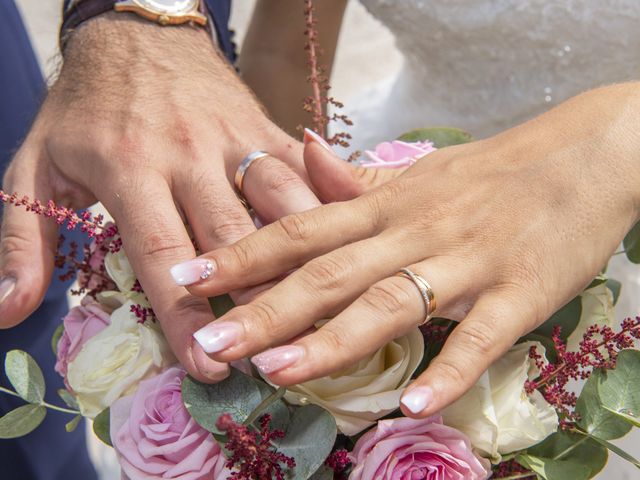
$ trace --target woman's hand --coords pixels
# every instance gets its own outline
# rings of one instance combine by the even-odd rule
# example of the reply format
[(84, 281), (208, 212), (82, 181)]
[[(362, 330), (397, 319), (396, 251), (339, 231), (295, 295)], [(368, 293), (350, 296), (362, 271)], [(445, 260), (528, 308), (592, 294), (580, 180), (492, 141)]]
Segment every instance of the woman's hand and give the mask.
[[(541, 323), (589, 283), (603, 266), (638, 216), (640, 200), (640, 170), (637, 163), (640, 137), (636, 130), (640, 101), (637, 85), (631, 84), (601, 89), (579, 96), (535, 120), (490, 139), (437, 151), (389, 182), (354, 199), (285, 217), (231, 246), (204, 255), (214, 265), (211, 277), (188, 287), (197, 296), (210, 296), (264, 282), (296, 269), (293, 273), (249, 304), (235, 309), (196, 333), (196, 339), (215, 360), (226, 362), (253, 355), (254, 364), (276, 384), (291, 385), (338, 371), (420, 324), (425, 319), (425, 305), (414, 283), (393, 274), (405, 266), (427, 279), (437, 296), (437, 316), (461, 321), (436, 359), (402, 396), (403, 412), (410, 416), (429, 416), (461, 396), (493, 361), (502, 355), (518, 338)], [(328, 154), (317, 142), (307, 146), (306, 159)], [(311, 329), (319, 319), (334, 317), (315, 332)]]

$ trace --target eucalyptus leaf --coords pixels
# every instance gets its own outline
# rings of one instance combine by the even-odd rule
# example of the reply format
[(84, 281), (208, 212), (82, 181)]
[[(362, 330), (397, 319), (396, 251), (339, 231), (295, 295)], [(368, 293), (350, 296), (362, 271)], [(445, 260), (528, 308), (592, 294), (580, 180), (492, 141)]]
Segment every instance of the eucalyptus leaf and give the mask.
[(610, 278), (608, 278), (606, 284), (607, 288), (612, 292), (613, 296), (613, 304), (616, 305), (619, 299), (622, 287), (622, 283), (617, 280)]
[(625, 249), (627, 258), (633, 263), (640, 264), (640, 221), (634, 225), (634, 226), (629, 232), (626, 236), (623, 242), (623, 245)]
[(19, 396), (29, 403), (39, 404), (43, 401), (45, 392), (45, 381), (41, 370), (33, 358), (26, 352), (19, 350), (13, 350), (7, 353), (5, 360), (5, 372), (10, 382)]
[(76, 429), (82, 418), (82, 416), (77, 414), (74, 418), (65, 425), (65, 429), (68, 433), (72, 432)]
[(544, 336), (551, 338), (553, 334), (553, 330), (555, 326), (561, 326), (561, 339), (566, 340), (575, 329), (579, 323), (582, 311), (582, 304), (581, 297), (577, 296), (555, 313), (546, 321), (531, 333)]
[(79, 406), (75, 398), (68, 390), (64, 389), (58, 389), (57, 391), (58, 395), (64, 402), (68, 407), (77, 410), (79, 410)]
[(616, 454), (627, 461), (631, 463), (635, 466), (640, 469), (640, 461), (639, 461), (631, 455), (616, 445), (612, 443), (597, 437), (589, 436), (595, 441), (599, 443), (605, 447), (612, 452)]
[(603, 274), (599, 274), (601, 275), (596, 276), (585, 290), (587, 290), (595, 287), (607, 282), (608, 278)]
[(626, 417), (635, 418), (636, 426), (640, 416), (640, 351), (631, 349), (624, 349), (618, 355), (615, 369), (602, 371), (597, 378), (597, 391), (602, 405), (609, 410)]
[(334, 471), (330, 468), (323, 464), (308, 480), (334, 480)]
[(431, 127), (412, 130), (398, 137), (398, 140), (406, 142), (431, 141), (436, 148), (443, 148), (449, 146), (467, 143), (473, 141), (473, 137), (468, 133), (460, 129), (448, 127)]
[(602, 370), (595, 370), (585, 384), (579, 397), (576, 404), (576, 411), (580, 417), (577, 423), (580, 428), (590, 435), (599, 439), (610, 440), (622, 437), (629, 432), (632, 426), (618, 416), (604, 409), (599, 395), (598, 386), (603, 379), (604, 373)]
[(223, 433), (215, 426), (219, 417), (227, 412), (238, 423), (244, 422), (251, 413), (262, 401), (261, 391), (252, 378), (233, 368), (228, 378), (216, 384), (204, 384), (187, 375), (182, 383), (182, 396), (185, 406), (195, 421), (208, 431), (217, 434)]
[(581, 464), (590, 469), (590, 478), (595, 475), (603, 469), (607, 462), (608, 456), (608, 450), (594, 440), (584, 435), (567, 431), (559, 430), (545, 439), (544, 441), (534, 446), (527, 449), (526, 453), (535, 457), (544, 458), (548, 458), (554, 460), (565, 460)]
[[(274, 402), (259, 415), (258, 418), (265, 414), (270, 414), (271, 418), (270, 429), (276, 429), (285, 431), (290, 422), (290, 414), (289, 409), (283, 400), (278, 400)], [(257, 378), (252, 378), (260, 392), (261, 398), (261, 402), (264, 401), (276, 392), (274, 388)]]
[(112, 443), (110, 435), (110, 409), (106, 408), (96, 416), (93, 422), (93, 430), (95, 435), (104, 443), (109, 446), (112, 446)]
[(64, 332), (64, 324), (61, 323), (56, 329), (51, 339), (51, 347), (54, 354), (55, 355), (57, 355), (58, 343)]
[(10, 439), (24, 436), (36, 429), (42, 422), (46, 415), (46, 408), (42, 405), (28, 404), (16, 408), (0, 418), (0, 439)]
[(219, 318), (225, 314), (230, 310), (235, 307), (235, 304), (231, 298), (228, 294), (224, 294), (216, 297), (209, 298), (209, 303), (215, 317)]
[(566, 479), (576, 480), (589, 479), (592, 471), (587, 467), (576, 462), (559, 460), (537, 457), (525, 454), (521, 454), (516, 456), (515, 460), (521, 465), (531, 470), (541, 477), (546, 480), (568, 480)]
[(631, 424), (632, 425), (636, 427), (640, 427), (640, 419), (636, 417), (623, 412), (620, 412), (612, 409), (606, 406), (603, 406), (603, 408)]
[(283, 438), (273, 442), (279, 452), (295, 459), (296, 467), (292, 471), (288, 471), (286, 478), (293, 480), (307, 480), (321, 467), (333, 448), (337, 434), (336, 422), (331, 414), (317, 405), (308, 405), (296, 409), (292, 416), (290, 424)]

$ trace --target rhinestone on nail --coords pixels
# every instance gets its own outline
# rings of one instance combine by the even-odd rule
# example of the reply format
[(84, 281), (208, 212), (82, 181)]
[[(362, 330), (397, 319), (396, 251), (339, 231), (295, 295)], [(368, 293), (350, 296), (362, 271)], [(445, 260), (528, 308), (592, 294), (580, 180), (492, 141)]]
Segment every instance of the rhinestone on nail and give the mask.
[(209, 278), (213, 271), (213, 263), (211, 262), (207, 262), (203, 271), (200, 276), (201, 280), (205, 280)]

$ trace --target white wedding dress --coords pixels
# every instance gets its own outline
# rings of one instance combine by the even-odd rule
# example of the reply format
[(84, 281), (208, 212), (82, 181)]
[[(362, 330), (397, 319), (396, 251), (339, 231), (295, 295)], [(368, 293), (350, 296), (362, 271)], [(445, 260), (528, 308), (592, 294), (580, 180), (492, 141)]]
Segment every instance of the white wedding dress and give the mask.
[[(585, 90), (620, 81), (640, 79), (640, 0), (361, 0), (370, 13), (390, 30), (403, 57), (403, 65), (397, 75), (371, 88), (346, 102), (347, 112), (354, 121), (352, 147), (362, 150), (418, 127), (446, 125), (464, 129), (478, 138), (486, 137), (538, 115), (558, 103)], [(640, 266), (631, 265), (621, 255), (610, 262), (609, 275), (623, 282), (623, 293), (617, 307), (618, 318), (640, 313)], [(612, 455), (610, 463), (599, 478), (619, 480), (637, 478), (637, 469)], [(639, 434), (623, 439), (624, 449), (640, 457)]]

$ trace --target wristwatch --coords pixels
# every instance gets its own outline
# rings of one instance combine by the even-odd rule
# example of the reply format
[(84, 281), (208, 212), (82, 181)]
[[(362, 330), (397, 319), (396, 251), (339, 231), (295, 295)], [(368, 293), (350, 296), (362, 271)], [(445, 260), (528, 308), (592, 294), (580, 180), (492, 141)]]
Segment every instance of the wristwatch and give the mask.
[(60, 32), (60, 38), (64, 40), (66, 33), (88, 19), (111, 10), (119, 12), (132, 12), (142, 17), (156, 22), (162, 25), (176, 25), (189, 23), (209, 28), (208, 18), (206, 14), (206, 7), (203, 0), (73, 0), (64, 13), (62, 26)]

